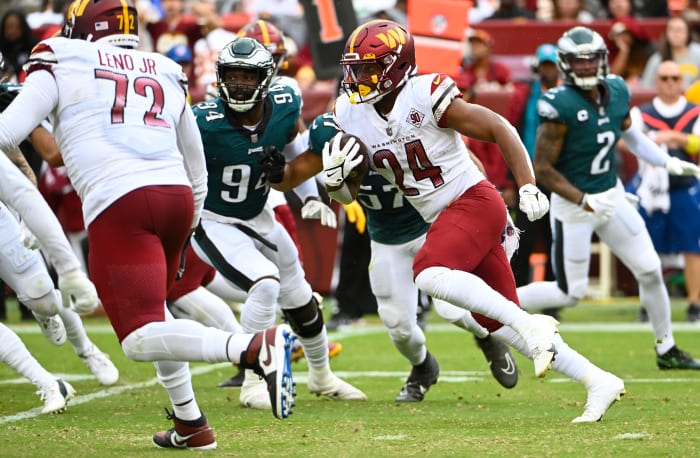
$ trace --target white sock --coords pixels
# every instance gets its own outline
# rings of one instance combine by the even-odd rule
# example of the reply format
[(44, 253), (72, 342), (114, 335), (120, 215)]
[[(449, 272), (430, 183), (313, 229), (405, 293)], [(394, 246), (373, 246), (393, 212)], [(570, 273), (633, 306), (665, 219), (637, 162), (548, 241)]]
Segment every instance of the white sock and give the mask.
[(657, 353), (661, 355), (665, 353), (675, 345), (675, 340), (672, 332), (671, 321), (670, 300), (662, 277), (659, 271), (641, 275), (637, 278), (639, 287), (640, 299), (641, 304), (646, 310), (653, 328), (656, 341), (656, 347)]
[(158, 379), (169, 395), (175, 416), (181, 420), (196, 420), (200, 418), (202, 414), (195, 398), (191, 380), (191, 376), (188, 363), (175, 361), (155, 361), (154, 365), (156, 369)]
[[(587, 372), (596, 367), (586, 358), (581, 355), (566, 344), (558, 333), (554, 338), (554, 342), (557, 352), (554, 362), (552, 364), (552, 369), (566, 376), (575, 381), (582, 382)], [(530, 359), (531, 359), (529, 348), (521, 336), (510, 327), (505, 326), (491, 333), (491, 335), (514, 348), (520, 353)]]
[(240, 318), (243, 331), (249, 333), (261, 331), (274, 325), (276, 319), (277, 299), (279, 295), (280, 285), (278, 281), (268, 278), (259, 281), (251, 287), (247, 298), (243, 305)]
[(424, 361), (427, 353), (427, 349), (425, 345), (426, 340), (423, 331), (417, 324), (413, 324), (410, 335), (405, 338), (397, 339), (396, 340), (390, 329), (390, 334), (393, 344), (402, 355), (409, 361), (411, 365), (418, 365)]
[(58, 313), (62, 320), (66, 331), (67, 340), (71, 343), (77, 355), (82, 355), (92, 350), (93, 344), (86, 332), (80, 315), (73, 311), (72, 309), (60, 306), (58, 310)]
[(305, 357), (310, 368), (311, 367), (320, 368), (329, 365), (328, 350), (328, 341), (326, 329), (324, 325), (320, 333), (312, 337), (305, 337), (297, 336), (303, 347)]
[(38, 388), (40, 389), (57, 378), (46, 370), (31, 354), (21, 339), (9, 328), (0, 322), (0, 342), (3, 342), (0, 346), (0, 359), (7, 364), (18, 373), (27, 379)]

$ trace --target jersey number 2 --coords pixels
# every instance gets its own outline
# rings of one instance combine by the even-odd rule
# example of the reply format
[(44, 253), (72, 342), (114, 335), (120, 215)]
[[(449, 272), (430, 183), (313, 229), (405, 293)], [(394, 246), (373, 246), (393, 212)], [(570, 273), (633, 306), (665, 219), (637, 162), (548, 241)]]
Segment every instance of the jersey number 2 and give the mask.
[(604, 131), (598, 133), (596, 137), (597, 143), (600, 147), (599, 151), (592, 160), (590, 171), (591, 176), (605, 173), (610, 170), (610, 159), (607, 157), (610, 150), (613, 146), (615, 141), (615, 136), (613, 131)]

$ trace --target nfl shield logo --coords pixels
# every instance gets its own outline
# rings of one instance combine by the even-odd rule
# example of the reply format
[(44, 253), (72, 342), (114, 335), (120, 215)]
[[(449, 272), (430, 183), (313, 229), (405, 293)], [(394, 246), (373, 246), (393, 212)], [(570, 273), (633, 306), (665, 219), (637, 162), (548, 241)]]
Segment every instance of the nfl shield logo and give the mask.
[(386, 129), (386, 132), (388, 136), (392, 136), (393, 135), (393, 131), (392, 127), (388, 126)]

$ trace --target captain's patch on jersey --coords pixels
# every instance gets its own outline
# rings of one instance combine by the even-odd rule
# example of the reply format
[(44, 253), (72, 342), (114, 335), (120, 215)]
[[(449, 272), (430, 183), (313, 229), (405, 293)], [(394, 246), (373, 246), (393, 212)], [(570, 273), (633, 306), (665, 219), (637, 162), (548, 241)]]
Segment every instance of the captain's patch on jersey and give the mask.
[(425, 116), (424, 114), (414, 108), (411, 108), (406, 120), (407, 122), (415, 127), (420, 127)]
[(537, 111), (539, 116), (546, 119), (557, 119), (559, 116), (559, 114), (555, 107), (548, 102), (544, 100), (539, 100), (537, 106)]

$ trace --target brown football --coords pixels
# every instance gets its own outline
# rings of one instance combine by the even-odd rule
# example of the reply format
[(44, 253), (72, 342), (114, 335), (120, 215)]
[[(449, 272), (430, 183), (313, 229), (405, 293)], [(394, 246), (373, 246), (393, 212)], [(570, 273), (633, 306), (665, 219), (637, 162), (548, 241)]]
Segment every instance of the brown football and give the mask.
[(356, 154), (363, 156), (363, 160), (351, 171), (345, 181), (355, 182), (359, 185), (369, 168), (369, 150), (365, 144), (358, 137), (351, 134), (345, 133), (341, 136), (340, 143), (341, 148), (353, 137), (360, 147)]

